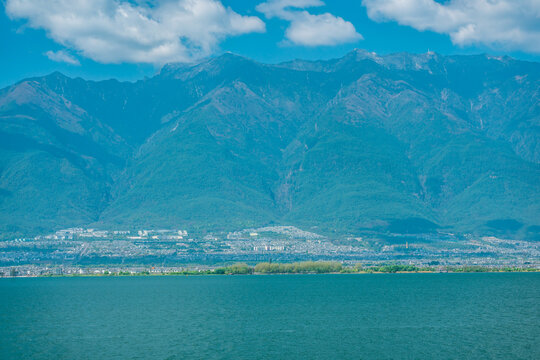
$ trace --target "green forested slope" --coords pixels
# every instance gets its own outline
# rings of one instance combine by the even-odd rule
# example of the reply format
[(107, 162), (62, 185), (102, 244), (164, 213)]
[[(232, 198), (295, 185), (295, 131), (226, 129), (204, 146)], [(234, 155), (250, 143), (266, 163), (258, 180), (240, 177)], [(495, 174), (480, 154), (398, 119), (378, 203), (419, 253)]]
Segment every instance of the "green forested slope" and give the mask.
[(381, 57), (356, 50), (341, 59), (313, 62), (299, 61), (269, 66), (230, 54), (191, 65), (168, 65), (155, 77), (133, 83), (71, 79), (55, 72), (47, 77), (28, 79), (0, 91), (0, 230), (4, 236), (35, 233), (74, 226), (113, 228), (166, 227), (208, 229), (235, 229), (268, 224), (286, 224), (342, 233), (455, 231), (522, 236), (534, 234), (540, 224), (540, 64), (481, 55), (444, 57), (436, 54), (394, 54)]

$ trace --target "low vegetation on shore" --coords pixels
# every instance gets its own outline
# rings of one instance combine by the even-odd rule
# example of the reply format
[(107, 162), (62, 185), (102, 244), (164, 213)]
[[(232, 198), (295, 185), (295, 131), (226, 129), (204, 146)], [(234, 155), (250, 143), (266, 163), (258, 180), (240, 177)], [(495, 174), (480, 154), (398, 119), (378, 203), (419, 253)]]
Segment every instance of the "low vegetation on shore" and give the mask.
[(158, 272), (152, 271), (143, 271), (139, 272), (127, 271), (111, 272), (107, 270), (101, 273), (81, 275), (41, 275), (44, 276), (130, 276), (171, 275), (225, 275), (274, 274), (361, 274), (380, 273), (384, 274), (395, 273), (454, 273), (521, 272), (538, 272), (540, 269), (536, 268), (506, 267), (464, 266), (430, 267), (421, 267), (413, 265), (391, 264), (364, 266), (359, 263), (354, 265), (346, 266), (339, 262), (331, 261), (303, 261), (305, 262), (283, 263), (262, 262), (252, 266), (245, 263), (237, 263), (227, 266), (203, 270), (191, 269), (187, 269), (180, 271)]

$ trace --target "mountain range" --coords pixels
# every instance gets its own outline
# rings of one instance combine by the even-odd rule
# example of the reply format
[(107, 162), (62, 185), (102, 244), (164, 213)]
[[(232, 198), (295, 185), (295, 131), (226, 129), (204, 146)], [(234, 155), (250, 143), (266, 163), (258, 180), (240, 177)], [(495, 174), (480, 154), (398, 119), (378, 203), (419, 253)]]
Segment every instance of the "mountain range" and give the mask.
[(342, 58), (323, 61), (296, 60), (279, 64), (264, 64), (229, 53), (194, 64), (167, 64), (156, 76), (135, 82), (95, 81), (67, 77), (59, 73), (28, 79), (0, 90), (0, 231), (4, 237), (43, 233), (62, 228), (86, 226), (108, 229), (152, 228), (181, 228), (205, 230), (230, 230), (274, 224), (295, 226), (324, 233), (359, 234), (363, 232), (404, 233), (431, 233), (439, 231), (539, 239), (540, 228), (540, 64), (490, 55), (444, 56), (435, 53), (379, 55), (357, 49)]

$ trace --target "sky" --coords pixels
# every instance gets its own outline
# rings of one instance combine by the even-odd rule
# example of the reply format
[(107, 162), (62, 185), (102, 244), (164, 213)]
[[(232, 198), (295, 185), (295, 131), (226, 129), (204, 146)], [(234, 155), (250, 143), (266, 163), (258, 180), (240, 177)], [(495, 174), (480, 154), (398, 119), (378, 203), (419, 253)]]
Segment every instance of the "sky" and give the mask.
[(507, 55), (523, 60), (540, 61), (540, 0), (53, 0), (0, 0), (2, 8), (0, 14), (0, 87), (4, 87), (26, 78), (59, 71), (69, 76), (99, 80), (113, 78), (130, 81), (154, 76), (166, 62), (196, 62), (228, 51), (266, 63), (277, 63), (298, 58), (311, 60), (337, 58), (357, 48), (384, 54), (398, 52), (422, 53), (432, 51), (445, 55), (488, 53), (495, 55)]

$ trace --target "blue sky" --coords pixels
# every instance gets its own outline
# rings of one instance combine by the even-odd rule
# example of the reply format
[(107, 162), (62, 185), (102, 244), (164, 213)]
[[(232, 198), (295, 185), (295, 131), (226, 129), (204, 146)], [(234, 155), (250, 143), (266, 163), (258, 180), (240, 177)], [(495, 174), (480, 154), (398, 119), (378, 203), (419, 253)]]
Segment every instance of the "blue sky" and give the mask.
[(358, 47), (382, 54), (402, 51), (420, 53), (430, 50), (443, 54), (491, 53), (497, 55), (508, 55), (525, 60), (540, 61), (540, 1), (522, 0), (450, 0), (444, 1), (420, 0), (171, 0), (3, 0), (0, 18), (1, 49), (0, 66), (0, 88), (27, 77), (59, 71), (67, 75), (95, 79), (117, 78), (123, 80), (133, 80), (154, 75), (165, 62), (190, 62), (229, 51), (267, 63), (275, 63), (296, 58), (311, 59), (325, 59), (339, 57)]

